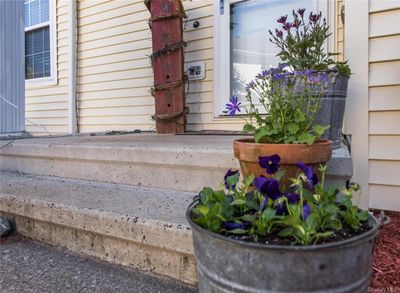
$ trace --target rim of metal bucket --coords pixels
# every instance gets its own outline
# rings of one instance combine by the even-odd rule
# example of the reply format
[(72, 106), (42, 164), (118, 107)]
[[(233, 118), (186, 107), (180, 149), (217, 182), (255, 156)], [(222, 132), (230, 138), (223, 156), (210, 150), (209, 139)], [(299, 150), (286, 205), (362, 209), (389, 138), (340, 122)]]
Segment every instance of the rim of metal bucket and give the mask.
[(205, 229), (200, 226), (194, 222), (191, 217), (191, 212), (193, 207), (199, 203), (199, 199), (197, 199), (191, 203), (187, 209), (186, 214), (186, 218), (189, 224), (193, 230), (197, 230), (199, 232), (204, 233), (213, 238), (215, 238), (232, 243), (232, 244), (244, 247), (258, 249), (289, 251), (306, 251), (325, 250), (334, 249), (339, 247), (357, 245), (358, 242), (365, 239), (374, 238), (378, 236), (379, 229), (386, 224), (379, 220), (369, 212), (369, 221), (373, 221), (372, 222), (373, 227), (365, 233), (343, 240), (335, 242), (323, 244), (303, 245), (284, 245), (268, 244), (264, 244), (253, 242), (249, 242), (238, 240), (232, 239), (227, 237)]

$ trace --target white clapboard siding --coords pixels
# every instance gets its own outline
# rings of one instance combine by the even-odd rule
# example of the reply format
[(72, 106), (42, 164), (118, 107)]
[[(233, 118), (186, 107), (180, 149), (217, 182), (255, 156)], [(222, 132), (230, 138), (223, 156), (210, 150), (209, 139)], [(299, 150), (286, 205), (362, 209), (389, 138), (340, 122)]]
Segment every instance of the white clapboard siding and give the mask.
[(375, 208), (400, 211), (400, 181), (397, 176), (400, 172), (400, 1), (375, 1), (370, 1), (369, 56), (369, 112), (369, 196), (370, 206)]

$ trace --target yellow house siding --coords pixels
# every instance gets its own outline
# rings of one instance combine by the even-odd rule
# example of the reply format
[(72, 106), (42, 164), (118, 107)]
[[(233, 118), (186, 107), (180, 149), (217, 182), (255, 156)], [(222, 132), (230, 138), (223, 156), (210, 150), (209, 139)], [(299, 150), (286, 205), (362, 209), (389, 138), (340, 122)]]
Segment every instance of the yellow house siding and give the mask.
[(370, 207), (394, 210), (400, 210), (400, 181), (397, 176), (400, 172), (400, 52), (400, 1), (370, 1), (369, 57), (369, 141), (369, 181)]
[(344, 5), (343, 0), (337, 0), (336, 3), (336, 14), (335, 12), (336, 18), (335, 22), (336, 26), (336, 45), (335, 52), (340, 53), (337, 57), (338, 62), (339, 61), (343, 61), (345, 60), (344, 55), (344, 26), (342, 20), (341, 13), (341, 9), (343, 5)]
[[(35, 135), (58, 134), (68, 132), (67, 120), (68, 122), (67, 97), (67, 77), (68, 73), (67, 58), (68, 45), (67, 44), (67, 2), (63, 1), (57, 1), (56, 6), (57, 16), (56, 20), (57, 58), (57, 75), (58, 79), (57, 84), (53, 85), (32, 88), (27, 86), (25, 93), (26, 110), (25, 111), (27, 120), (26, 125), (26, 131), (30, 132)], [(36, 125), (41, 125), (41, 127)], [(43, 128), (47, 130), (46, 132)]]

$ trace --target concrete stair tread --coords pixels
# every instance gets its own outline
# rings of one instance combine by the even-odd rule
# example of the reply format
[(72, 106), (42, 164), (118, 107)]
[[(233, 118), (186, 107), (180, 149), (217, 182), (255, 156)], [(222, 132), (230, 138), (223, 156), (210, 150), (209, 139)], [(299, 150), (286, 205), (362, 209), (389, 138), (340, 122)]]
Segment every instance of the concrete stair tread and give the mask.
[(94, 256), (107, 261), (166, 276), (191, 284), (196, 282), (195, 264), (191, 231), (185, 220), (185, 212), (195, 193), (108, 183), (44, 176), (31, 175), (2, 171), (0, 175), (0, 215), (15, 221), (17, 232), (25, 236), (79, 253)]
[[(0, 193), (3, 195), (8, 194), (23, 199), (42, 201), (48, 204), (60, 205), (82, 209), (86, 209), (118, 215), (133, 218), (139, 218), (176, 224), (186, 225), (185, 214), (186, 208), (197, 194), (189, 192), (167, 190), (158, 188), (142, 187), (119, 184), (97, 182), (77, 179), (69, 179), (56, 177), (32, 175), (13, 172), (8, 172), (2, 171), (0, 181)], [(157, 180), (156, 174), (153, 180)]]

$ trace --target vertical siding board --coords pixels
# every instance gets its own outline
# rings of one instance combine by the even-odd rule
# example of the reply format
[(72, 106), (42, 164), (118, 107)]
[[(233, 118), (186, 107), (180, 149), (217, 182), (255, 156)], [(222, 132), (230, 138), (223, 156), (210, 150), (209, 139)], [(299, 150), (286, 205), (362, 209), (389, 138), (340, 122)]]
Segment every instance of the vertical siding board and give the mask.
[[(0, 82), (0, 94), (3, 96), (0, 100), (0, 133), (12, 133), (21, 132), (25, 130), (24, 123), (24, 70), (24, 39), (23, 4), (23, 0), (16, 0), (14, 1), (0, 1)], [(9, 104), (4, 99), (17, 106), (16, 108)]]

